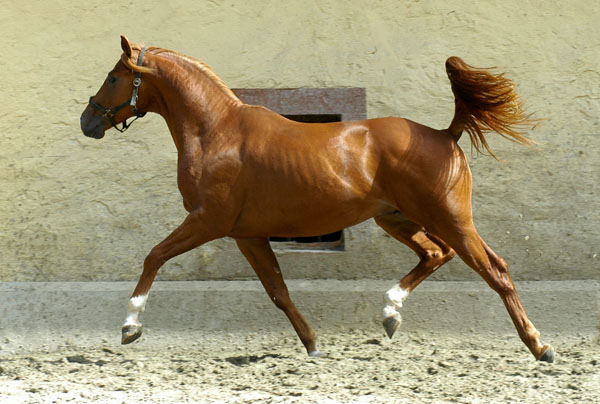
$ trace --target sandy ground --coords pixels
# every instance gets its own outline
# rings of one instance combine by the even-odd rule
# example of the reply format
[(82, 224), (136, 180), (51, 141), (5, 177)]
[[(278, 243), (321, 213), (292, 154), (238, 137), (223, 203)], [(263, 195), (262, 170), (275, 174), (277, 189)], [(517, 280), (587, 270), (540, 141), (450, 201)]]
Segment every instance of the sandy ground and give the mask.
[(121, 346), (110, 338), (86, 347), (71, 341), (56, 341), (56, 346), (23, 347), (11, 352), (5, 347), (18, 342), (4, 337), (4, 350), (0, 350), (0, 403), (213, 403), (350, 403), (514, 403), (591, 403), (600, 402), (600, 358), (598, 354), (598, 342), (585, 335), (569, 339), (549, 338), (557, 350), (557, 361), (553, 364), (536, 362), (516, 337), (489, 337), (466, 335), (460, 338), (427, 334), (402, 334), (389, 341), (378, 333), (353, 330), (342, 334), (325, 333), (320, 336), (321, 347), (329, 357), (314, 359), (307, 357), (294, 335), (287, 333), (222, 334), (193, 332), (175, 335), (144, 335), (140, 341), (128, 346)]

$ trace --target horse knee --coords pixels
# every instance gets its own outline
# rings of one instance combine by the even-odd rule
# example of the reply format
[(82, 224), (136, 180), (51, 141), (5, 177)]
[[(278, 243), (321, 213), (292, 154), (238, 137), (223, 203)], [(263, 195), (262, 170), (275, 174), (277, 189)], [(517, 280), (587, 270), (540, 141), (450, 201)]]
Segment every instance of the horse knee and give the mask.
[(150, 252), (146, 257), (144, 261), (144, 268), (153, 267), (159, 267), (166, 262), (166, 258), (159, 248), (156, 245)]

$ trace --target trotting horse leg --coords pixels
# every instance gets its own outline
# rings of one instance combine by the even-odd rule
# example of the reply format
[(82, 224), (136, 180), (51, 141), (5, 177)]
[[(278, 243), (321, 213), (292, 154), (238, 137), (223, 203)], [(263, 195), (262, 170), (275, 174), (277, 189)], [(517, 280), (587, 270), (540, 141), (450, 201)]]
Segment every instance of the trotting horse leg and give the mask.
[(411, 291), (442, 265), (454, 257), (454, 251), (442, 241), (431, 235), (426, 234), (423, 227), (407, 219), (399, 211), (391, 214), (383, 215), (375, 218), (376, 223), (389, 234), (412, 249), (418, 255), (420, 260), (417, 266), (412, 270), (396, 285), (385, 293), (385, 305), (383, 311), (383, 326), (390, 339), (401, 323), (402, 319), (398, 311), (401, 307)]
[(153, 248), (144, 261), (143, 272), (131, 297), (128, 306), (128, 313), (122, 328), (122, 344), (128, 344), (139, 338), (142, 333), (142, 326), (138, 318), (140, 313), (144, 311), (145, 306), (150, 288), (159, 269), (167, 260), (224, 235), (219, 233), (211, 226), (206, 223), (206, 216), (203, 210), (198, 210), (190, 213), (181, 225), (164, 240)]
[(275, 305), (284, 312), (292, 324), (310, 356), (322, 356), (316, 345), (316, 334), (293, 303), (290, 297), (285, 283), (282, 276), (279, 265), (269, 243), (268, 239), (264, 238), (257, 238), (255, 239), (236, 239), (237, 245), (256, 273), (267, 293)]
[(471, 223), (456, 229), (446, 227), (436, 229), (436, 233), (455, 249), (464, 262), (475, 270), (501, 298), (508, 312), (521, 339), (537, 360), (554, 362), (554, 352), (552, 346), (540, 342), (540, 334), (528, 318), (524, 308), (519, 298), (505, 261), (494, 253), (481, 238)]

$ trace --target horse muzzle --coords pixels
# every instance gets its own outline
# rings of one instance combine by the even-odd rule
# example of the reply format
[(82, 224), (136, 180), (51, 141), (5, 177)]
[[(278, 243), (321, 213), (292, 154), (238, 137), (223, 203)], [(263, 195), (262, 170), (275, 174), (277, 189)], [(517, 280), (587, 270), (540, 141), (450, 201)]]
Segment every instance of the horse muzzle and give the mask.
[(93, 113), (92, 108), (87, 107), (82, 114), (80, 118), (80, 126), (82, 131), (85, 136), (90, 137), (96, 139), (100, 139), (104, 137), (105, 133), (105, 127), (106, 123), (103, 117)]

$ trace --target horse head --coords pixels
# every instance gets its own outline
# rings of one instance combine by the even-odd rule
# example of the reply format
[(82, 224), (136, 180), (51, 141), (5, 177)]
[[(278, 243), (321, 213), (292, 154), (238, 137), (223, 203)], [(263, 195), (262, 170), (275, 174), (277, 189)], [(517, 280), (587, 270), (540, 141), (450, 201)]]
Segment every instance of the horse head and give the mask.
[[(105, 131), (113, 127), (123, 133), (133, 121), (127, 124), (127, 119), (134, 116), (136, 120), (146, 114), (138, 109), (138, 93), (142, 83), (142, 73), (148, 73), (153, 70), (142, 66), (145, 48), (133, 47), (125, 36), (121, 36), (121, 47), (123, 51), (121, 58), (110, 72), (102, 85), (96, 94), (90, 98), (88, 103), (80, 118), (80, 126), (85, 136), (100, 139), (104, 137)], [(137, 51), (137, 63), (132, 61), (134, 52)], [(122, 129), (116, 126), (121, 123), (123, 124)]]

